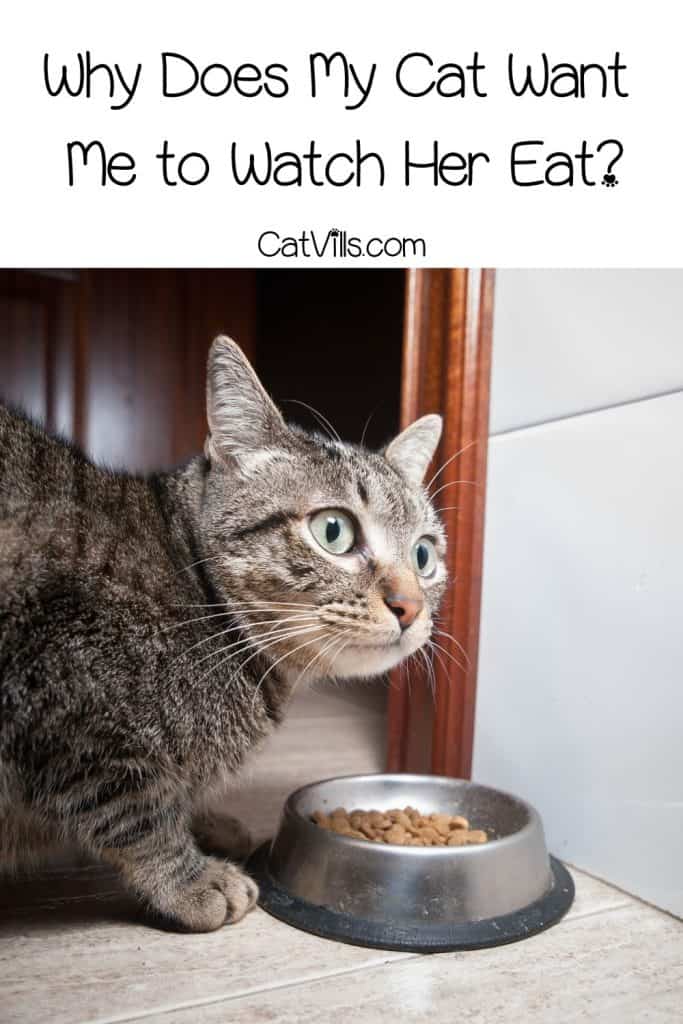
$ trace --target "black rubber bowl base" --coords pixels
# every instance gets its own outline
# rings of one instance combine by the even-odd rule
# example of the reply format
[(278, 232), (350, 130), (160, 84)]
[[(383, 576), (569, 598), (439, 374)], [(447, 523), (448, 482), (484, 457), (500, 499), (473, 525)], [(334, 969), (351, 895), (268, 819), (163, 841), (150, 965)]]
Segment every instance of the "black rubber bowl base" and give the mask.
[(453, 925), (428, 925), (407, 927), (367, 920), (319, 906), (290, 895), (272, 879), (267, 870), (267, 863), (270, 841), (255, 850), (246, 867), (260, 886), (259, 906), (274, 917), (301, 930), (326, 938), (359, 946), (389, 950), (423, 953), (430, 953), (487, 948), (522, 940), (540, 932), (558, 922), (571, 906), (574, 896), (574, 882), (563, 864), (552, 856), (550, 860), (554, 884), (549, 893), (521, 910), (495, 918)]

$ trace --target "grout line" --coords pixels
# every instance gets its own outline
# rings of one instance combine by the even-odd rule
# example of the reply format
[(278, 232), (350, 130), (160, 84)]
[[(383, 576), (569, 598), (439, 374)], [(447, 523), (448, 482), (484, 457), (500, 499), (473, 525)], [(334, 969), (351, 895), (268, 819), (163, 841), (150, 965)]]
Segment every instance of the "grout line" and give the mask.
[[(184, 1010), (229, 1002), (258, 995), (320, 982), (328, 979), (348, 976), (367, 970), (390, 966), (394, 964), (424, 958), (424, 954), (398, 953), (393, 959), (365, 964), (340, 970), (333, 970), (306, 978), (304, 977), (293, 980), (247, 989), (234, 993), (181, 1002), (171, 1006), (154, 1008), (129, 1015), (95, 1019), (91, 1024), (125, 1024), (152, 1016), (160, 1016)], [(383, 951), (388, 954), (392, 951)]]
[(633, 906), (638, 901), (624, 900), (624, 901), (613, 905), (591, 909), (576, 913), (572, 913), (571, 908), (564, 920), (567, 922), (583, 920), (587, 918), (609, 913)]
[(648, 395), (616, 402), (605, 405), (553, 417), (490, 433), (489, 440), (500, 437), (506, 437), (564, 421), (597, 414), (608, 411), (672, 396), (683, 393), (683, 388), (672, 389)]

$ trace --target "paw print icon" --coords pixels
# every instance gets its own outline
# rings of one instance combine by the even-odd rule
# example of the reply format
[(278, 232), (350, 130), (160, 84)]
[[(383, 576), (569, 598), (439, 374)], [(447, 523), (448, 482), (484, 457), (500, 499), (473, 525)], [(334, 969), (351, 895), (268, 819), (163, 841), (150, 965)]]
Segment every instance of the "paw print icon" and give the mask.
[(339, 236), (340, 232), (338, 228), (333, 228), (329, 230), (329, 234), (331, 237), (335, 237)]
[(614, 187), (618, 184), (618, 180), (615, 175), (610, 173), (603, 174), (602, 185), (610, 188)]

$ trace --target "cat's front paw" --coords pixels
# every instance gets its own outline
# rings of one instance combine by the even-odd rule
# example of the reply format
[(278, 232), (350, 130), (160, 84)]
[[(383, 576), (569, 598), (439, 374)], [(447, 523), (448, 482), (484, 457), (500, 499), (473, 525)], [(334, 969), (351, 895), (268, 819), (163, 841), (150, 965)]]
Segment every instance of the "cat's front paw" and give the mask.
[(213, 858), (208, 858), (202, 875), (178, 894), (170, 911), (173, 923), (184, 930), (195, 932), (204, 932), (216, 930), (226, 924), (234, 924), (243, 918), (254, 906), (258, 898), (259, 892), (256, 883), (236, 865)]
[(199, 846), (203, 852), (209, 855), (221, 855), (239, 862), (246, 860), (253, 847), (251, 835), (244, 825), (237, 819), (229, 815), (211, 811), (201, 814), (194, 819), (192, 825), (192, 831)]

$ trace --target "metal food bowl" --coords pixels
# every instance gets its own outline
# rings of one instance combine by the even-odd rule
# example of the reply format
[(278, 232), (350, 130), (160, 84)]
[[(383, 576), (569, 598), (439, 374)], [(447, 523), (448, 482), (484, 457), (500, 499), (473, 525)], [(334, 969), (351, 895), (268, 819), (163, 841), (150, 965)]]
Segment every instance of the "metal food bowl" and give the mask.
[[(573, 901), (574, 887), (570, 874), (560, 862), (547, 854), (541, 819), (533, 807), (515, 796), (475, 783), (445, 777), (402, 774), (375, 774), (341, 777), (313, 783), (292, 793), (286, 802), (276, 837), (259, 848), (249, 861), (249, 869), (260, 884), (260, 907), (291, 925), (327, 938), (375, 948), (429, 952), (488, 947), (519, 940), (547, 928), (561, 918)], [(467, 816), (472, 828), (485, 830), (489, 840), (479, 846), (409, 847), (359, 840), (320, 828), (310, 817), (317, 809), (327, 813), (337, 807), (383, 811), (411, 805), (424, 814), (435, 812)]]

